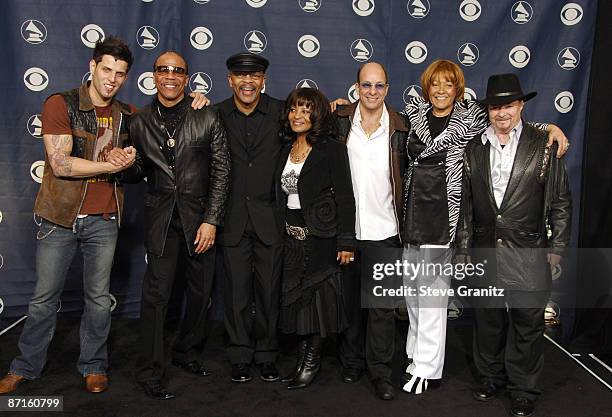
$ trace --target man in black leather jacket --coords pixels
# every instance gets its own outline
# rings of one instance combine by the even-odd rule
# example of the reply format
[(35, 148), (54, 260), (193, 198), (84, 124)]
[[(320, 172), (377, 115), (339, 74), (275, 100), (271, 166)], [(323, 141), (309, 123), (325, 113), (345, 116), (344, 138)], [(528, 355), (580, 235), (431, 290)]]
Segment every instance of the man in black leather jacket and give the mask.
[(176, 52), (164, 52), (155, 61), (154, 74), (158, 97), (130, 120), (130, 135), (137, 150), (137, 161), (125, 178), (130, 183), (146, 177), (147, 183), (144, 216), (145, 240), (148, 262), (143, 284), (141, 308), (141, 359), (136, 379), (148, 395), (156, 399), (175, 398), (162, 385), (165, 367), (163, 328), (177, 265), (185, 267), (185, 310), (172, 351), (172, 363), (196, 375), (208, 375), (208, 371), (197, 361), (197, 348), (204, 336), (204, 324), (213, 281), (216, 227), (221, 225), (230, 184), (230, 158), (225, 131), (217, 111), (212, 108), (194, 110), (189, 105), (192, 100), (184, 95), (184, 89), (189, 79), (186, 61)]
[[(528, 416), (534, 412), (534, 403), (540, 393), (537, 387), (537, 380), (543, 369), (543, 347), (544, 311), (550, 292), (551, 280), (550, 265), (557, 265), (569, 245), (571, 226), (571, 197), (564, 162), (555, 158), (552, 147), (546, 147), (546, 134), (521, 120), (521, 115), (525, 102), (534, 97), (536, 93), (523, 94), (517, 77), (513, 73), (490, 76), (487, 88), (487, 97), (481, 102), (487, 105), (491, 125), (483, 134), (468, 145), (464, 158), (461, 214), (457, 236), (457, 251), (461, 257), (471, 253), (471, 263), (483, 263), (486, 267), (483, 277), (472, 277), (473, 288), (483, 292), (472, 294), (475, 307), (474, 363), (482, 383), (473, 393), (475, 400), (486, 401), (493, 399), (505, 385), (509, 391), (512, 402), (511, 411), (514, 416)], [(488, 293), (483, 290), (492, 287), (504, 290)]]

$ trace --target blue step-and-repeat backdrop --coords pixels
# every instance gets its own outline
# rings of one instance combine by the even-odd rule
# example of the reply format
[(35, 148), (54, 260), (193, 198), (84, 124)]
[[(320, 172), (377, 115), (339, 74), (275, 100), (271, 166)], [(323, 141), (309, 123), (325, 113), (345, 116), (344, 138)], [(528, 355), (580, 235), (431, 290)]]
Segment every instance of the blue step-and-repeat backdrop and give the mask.
[[(178, 50), (188, 60), (191, 74), (189, 89), (205, 93), (214, 103), (230, 96), (225, 61), (230, 54), (246, 50), (266, 56), (271, 61), (265, 92), (282, 99), (296, 86), (320, 88), (329, 98), (344, 97), (355, 100), (354, 82), (359, 64), (373, 60), (386, 64), (390, 74), (389, 103), (400, 110), (409, 95), (420, 94), (419, 75), (433, 59), (446, 58), (459, 62), (467, 78), (467, 97), (484, 97), (487, 77), (493, 73), (518, 72), (525, 90), (540, 93), (526, 108), (527, 119), (554, 123), (562, 127), (573, 143), (567, 162), (572, 180), (576, 219), (578, 219), (583, 138), (597, 0), (453, 0), (37, 0), (3, 0), (0, 18), (0, 50), (5, 58), (0, 73), (0, 317), (0, 330), (25, 314), (35, 281), (35, 235), (39, 220), (31, 211), (41, 178), (44, 162), (40, 114), (43, 101), (51, 93), (68, 89), (88, 80), (88, 65), (95, 42), (113, 34), (124, 38), (134, 51), (135, 62), (118, 98), (142, 107), (155, 93), (151, 71), (154, 58), (166, 49)], [(142, 188), (128, 187), (128, 214), (121, 235), (112, 278), (115, 313), (137, 314), (141, 279), (145, 266), (141, 220)], [(81, 309), (81, 270), (77, 261), (69, 274), (59, 310), (72, 311)]]

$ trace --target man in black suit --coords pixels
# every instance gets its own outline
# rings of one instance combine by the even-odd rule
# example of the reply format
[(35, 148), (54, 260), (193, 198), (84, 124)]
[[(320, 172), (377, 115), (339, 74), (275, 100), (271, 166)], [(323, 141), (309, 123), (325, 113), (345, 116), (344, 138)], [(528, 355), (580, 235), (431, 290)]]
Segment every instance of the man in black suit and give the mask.
[[(480, 102), (487, 105), (491, 125), (482, 135), (481, 140), (476, 139), (468, 145), (464, 159), (461, 216), (458, 231), (457, 250), (461, 257), (471, 253), (471, 262), (486, 265), (484, 277), (473, 277), (474, 289), (483, 291), (473, 296), (475, 308), (474, 362), (482, 384), (472, 393), (476, 400), (489, 401), (506, 385), (512, 401), (511, 408), (513, 416), (530, 416), (534, 411), (534, 402), (540, 394), (536, 384), (543, 368), (543, 350), (544, 310), (550, 294), (551, 278), (550, 265), (557, 265), (569, 245), (571, 216), (571, 199), (568, 180), (563, 161), (555, 158), (552, 147), (546, 147), (546, 133), (521, 121), (524, 103), (535, 96), (535, 92), (523, 94), (518, 78), (513, 74), (502, 74), (489, 77), (486, 98)], [(489, 287), (501, 288), (505, 292), (485, 292)]]
[(228, 356), (232, 366), (231, 379), (235, 382), (247, 382), (251, 380), (250, 364), (254, 361), (259, 369), (261, 379), (265, 381), (277, 381), (278, 374), (275, 364), (278, 351), (277, 326), (279, 311), (280, 283), (282, 240), (277, 223), (273, 181), (281, 144), (278, 134), (280, 117), (283, 103), (262, 93), (265, 83), (268, 61), (263, 57), (250, 53), (240, 53), (230, 57), (226, 63), (229, 71), (228, 81), (234, 95), (217, 105), (226, 128), (231, 151), (232, 169), (232, 185), (221, 240), (225, 268), (224, 297), (224, 320), (229, 339)]
[(204, 337), (204, 326), (213, 280), (216, 228), (222, 224), (230, 180), (230, 158), (225, 131), (217, 111), (211, 108), (195, 110), (190, 107), (191, 99), (185, 96), (184, 90), (189, 78), (187, 64), (178, 53), (169, 51), (161, 54), (154, 63), (154, 77), (157, 90), (157, 98), (130, 120), (130, 136), (137, 150), (136, 164), (123, 176), (126, 181), (134, 182), (147, 177), (144, 215), (145, 241), (148, 263), (143, 282), (141, 309), (141, 355), (137, 379), (147, 395), (162, 400), (175, 398), (162, 384), (165, 372), (164, 323), (177, 267), (181, 265), (185, 276), (185, 304), (184, 313), (172, 350), (172, 363), (191, 373), (202, 376), (208, 375), (208, 371), (197, 361), (198, 349)]

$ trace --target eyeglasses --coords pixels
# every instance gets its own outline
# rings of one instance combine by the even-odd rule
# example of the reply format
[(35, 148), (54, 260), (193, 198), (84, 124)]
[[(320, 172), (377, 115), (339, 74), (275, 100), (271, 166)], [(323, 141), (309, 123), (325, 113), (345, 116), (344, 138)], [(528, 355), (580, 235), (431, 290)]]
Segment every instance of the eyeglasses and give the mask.
[(265, 75), (261, 72), (232, 72), (231, 75), (235, 77), (243, 79), (250, 78), (256, 81), (261, 80), (264, 76)]
[(383, 92), (387, 85), (388, 84), (382, 83), (376, 83), (374, 84), (370, 82), (363, 82), (359, 84), (360, 87), (365, 90), (369, 90), (373, 87), (375, 88), (377, 92)]
[(181, 67), (177, 67), (170, 65), (160, 65), (155, 68), (156, 72), (164, 75), (168, 75), (171, 71), (172, 72), (177, 75), (182, 75), (186, 74), (186, 69)]

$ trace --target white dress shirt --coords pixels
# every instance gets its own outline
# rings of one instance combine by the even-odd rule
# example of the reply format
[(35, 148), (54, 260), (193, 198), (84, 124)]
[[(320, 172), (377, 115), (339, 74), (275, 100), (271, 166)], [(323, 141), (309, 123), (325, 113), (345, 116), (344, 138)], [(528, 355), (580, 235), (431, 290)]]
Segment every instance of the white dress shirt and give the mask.
[(355, 230), (357, 239), (379, 241), (397, 235), (398, 231), (393, 202), (392, 186), (390, 176), (390, 155), (389, 116), (386, 106), (384, 107), (379, 126), (375, 132), (368, 137), (361, 124), (360, 109), (357, 105), (347, 143), (348, 153), (356, 205), (356, 221)]
[(494, 131), (493, 127), (489, 126), (482, 135), (482, 143), (490, 142), (490, 159), (491, 179), (492, 189), (498, 209), (500, 207), (510, 178), (519, 140), (523, 127), (522, 121), (520, 121), (511, 131), (509, 135), (510, 141), (502, 148), (498, 138)]

